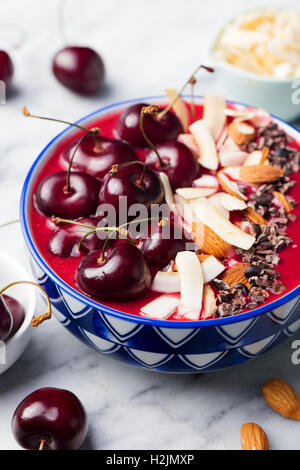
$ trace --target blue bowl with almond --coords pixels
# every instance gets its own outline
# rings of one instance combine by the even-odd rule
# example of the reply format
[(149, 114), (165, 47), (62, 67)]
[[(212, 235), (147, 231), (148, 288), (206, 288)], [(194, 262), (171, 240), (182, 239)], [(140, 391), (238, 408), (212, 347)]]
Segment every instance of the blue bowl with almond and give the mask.
[[(168, 96), (146, 97), (118, 103), (102, 108), (79, 120), (50, 141), (33, 164), (25, 181), (21, 201), (21, 223), (35, 277), (51, 297), (54, 315), (68, 331), (95, 350), (126, 364), (161, 372), (176, 373), (210, 372), (241, 364), (264, 354), (300, 329), (299, 284), (297, 264), (299, 228), (296, 184), (299, 178), (299, 130), (263, 110), (209, 95), (204, 97), (183, 95), (168, 109)], [(151, 204), (163, 204), (168, 210), (168, 217), (159, 217), (151, 227), (152, 233), (132, 235), (133, 220), (103, 229), (103, 204), (114, 206), (125, 194), (131, 203), (142, 202), (149, 212)], [(173, 229), (166, 239), (161, 234), (166, 226)], [(177, 93), (173, 90), (167, 90), (171, 100)], [(181, 238), (173, 234), (180, 228)]]

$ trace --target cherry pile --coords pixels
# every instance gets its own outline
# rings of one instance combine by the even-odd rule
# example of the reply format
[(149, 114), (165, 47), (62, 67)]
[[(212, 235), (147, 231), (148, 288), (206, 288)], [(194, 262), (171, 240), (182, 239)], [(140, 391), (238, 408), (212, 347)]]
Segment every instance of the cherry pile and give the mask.
[[(125, 213), (126, 223), (119, 227), (125, 215), (119, 213), (119, 201), (122, 196), (127, 197), (127, 208), (135, 204), (143, 204), (147, 211), (155, 204), (164, 203), (164, 190), (159, 173), (163, 172), (167, 175), (174, 190), (178, 187), (191, 185), (192, 181), (199, 175), (199, 166), (190, 149), (175, 139), (183, 130), (178, 117), (169, 109), (150, 106), (146, 103), (138, 103), (125, 109), (119, 118), (116, 131), (121, 139), (114, 139), (104, 136), (99, 128), (87, 128), (76, 125), (82, 132), (62, 150), (59, 160), (66, 170), (49, 173), (39, 184), (34, 195), (35, 208), (52, 222), (53, 228), (48, 247), (51, 253), (60, 257), (83, 256), (74, 275), (77, 286), (82, 292), (96, 299), (103, 300), (132, 301), (148, 293), (154, 274), (168, 264), (185, 245), (185, 241), (176, 239), (171, 235), (170, 239), (163, 239), (160, 221), (157, 217), (156, 229), (133, 240), (130, 235), (130, 225), (135, 217)], [(114, 207), (117, 215), (117, 223), (113, 226), (105, 226), (105, 212), (102, 208), (108, 204)], [(33, 115), (24, 107), (23, 112), (25, 116), (46, 119), (53, 119)], [(144, 147), (145, 162), (135, 149)], [(175, 222), (173, 218), (169, 223), (174, 228)], [(120, 233), (126, 231), (126, 237), (120, 237)]]

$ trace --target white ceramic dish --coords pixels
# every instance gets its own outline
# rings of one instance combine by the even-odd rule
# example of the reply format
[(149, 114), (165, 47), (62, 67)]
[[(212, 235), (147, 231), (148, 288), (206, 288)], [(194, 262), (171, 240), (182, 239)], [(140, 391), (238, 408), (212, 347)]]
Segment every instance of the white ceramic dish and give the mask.
[(261, 107), (283, 119), (289, 121), (293, 121), (300, 117), (300, 80), (292, 77), (285, 79), (278, 79), (246, 71), (216, 58), (214, 51), (215, 44), (226, 26), (236, 18), (237, 15), (225, 23), (223, 27), (214, 38), (206, 54), (206, 63), (214, 68), (216, 72), (216, 78), (222, 84), (222, 88), (227, 98), (233, 100), (241, 102), (249, 103), (253, 106)]
[[(8, 369), (14, 364), (24, 351), (28, 344), (32, 333), (31, 321), (35, 312), (37, 300), (35, 288), (25, 284), (15, 286), (9, 289), (5, 294), (12, 296), (23, 305), (25, 312), (25, 318), (23, 323), (20, 328), (13, 337), (9, 339), (5, 345), (0, 347), (0, 375)], [(24, 268), (23, 266), (10, 256), (5, 253), (0, 251), (0, 263), (1, 267), (0, 276), (0, 288), (4, 287), (11, 282), (23, 280), (32, 280), (32, 278)]]

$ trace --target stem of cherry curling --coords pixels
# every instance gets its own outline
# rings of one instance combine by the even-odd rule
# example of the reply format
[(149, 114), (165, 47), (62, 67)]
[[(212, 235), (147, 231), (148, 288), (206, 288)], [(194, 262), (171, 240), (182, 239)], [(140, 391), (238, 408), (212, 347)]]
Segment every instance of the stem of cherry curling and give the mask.
[(141, 185), (142, 187), (146, 169), (146, 164), (142, 161), (138, 160), (134, 160), (134, 161), (125, 162), (120, 164), (116, 164), (112, 165), (112, 166), (109, 173), (111, 177), (115, 177), (118, 173), (119, 168), (120, 168), (135, 164), (139, 164), (143, 167), (140, 178), (137, 180), (136, 184)]
[(52, 311), (50, 299), (45, 289), (38, 284), (34, 282), (30, 281), (16, 281), (9, 284), (0, 290), (0, 296), (8, 289), (14, 286), (22, 284), (26, 284), (34, 286), (40, 289), (44, 294), (46, 298), (47, 302), (47, 306), (46, 313), (37, 316), (33, 318), (31, 323), (33, 327), (37, 327), (38, 326), (46, 320), (50, 319), (52, 315)]
[(181, 95), (188, 84), (190, 84), (193, 79), (195, 80), (195, 76), (200, 69), (203, 69), (210, 73), (214, 73), (214, 69), (211, 67), (200, 64), (189, 78), (184, 84), (174, 98), (169, 104), (166, 108), (157, 115), (157, 119), (160, 120), (169, 112)]
[(25, 117), (29, 117), (44, 120), (61, 123), (64, 124), (75, 127), (85, 132), (87, 136), (88, 135), (90, 134), (92, 135), (94, 139), (95, 145), (93, 149), (95, 153), (100, 153), (104, 150), (103, 149), (99, 140), (97, 137), (98, 135), (101, 131), (101, 129), (97, 127), (90, 129), (85, 128), (85, 127), (78, 124), (67, 121), (54, 118), (36, 115), (31, 114), (27, 108), (26, 106), (23, 106), (21, 111)]
[(140, 122), (139, 123), (141, 132), (145, 140), (148, 145), (155, 153), (158, 159), (159, 164), (160, 168), (164, 168), (164, 164), (156, 147), (150, 140), (147, 136), (144, 130), (144, 117), (147, 115), (157, 116), (159, 113), (159, 107), (155, 105), (151, 105), (149, 106), (144, 106), (141, 110), (140, 118)]

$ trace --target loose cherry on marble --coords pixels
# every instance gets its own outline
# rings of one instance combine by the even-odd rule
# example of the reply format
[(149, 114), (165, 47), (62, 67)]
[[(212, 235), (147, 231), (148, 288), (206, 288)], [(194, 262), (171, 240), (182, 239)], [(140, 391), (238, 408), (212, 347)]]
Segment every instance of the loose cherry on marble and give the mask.
[(30, 394), (19, 404), (14, 413), (12, 420), (12, 431), (19, 445), (28, 450), (75, 450), (79, 448), (85, 439), (87, 432), (87, 420), (86, 413), (82, 404), (78, 398), (70, 391), (57, 388), (52, 388), (48, 387), (39, 389)]
[[(58, 230), (52, 234), (49, 240), (49, 250), (54, 254), (61, 257), (79, 256), (81, 251), (87, 253), (91, 251), (102, 249), (105, 239), (106, 238), (100, 238), (97, 234), (96, 230), (92, 232), (92, 229), (97, 227), (101, 220), (101, 218), (93, 217), (88, 217), (86, 218), (82, 218), (75, 221), (56, 218), (53, 218), (52, 221), (59, 226)], [(86, 238), (84, 238), (87, 233), (91, 232)], [(78, 247), (81, 240), (80, 249)]]
[(117, 214), (119, 214), (119, 205), (120, 197), (127, 197), (127, 208), (134, 204), (142, 204), (149, 208), (153, 204), (159, 204), (163, 199), (163, 188), (160, 179), (156, 173), (141, 161), (134, 161), (123, 164), (113, 166), (111, 171), (105, 177), (100, 192), (99, 200), (100, 204), (111, 204), (115, 209)]
[[(50, 174), (41, 182), (36, 191), (35, 196), (35, 201), (38, 208), (42, 213), (48, 216), (55, 216), (70, 219), (88, 216), (96, 212), (98, 202), (98, 198), (100, 187), (100, 183), (98, 179), (84, 172), (71, 172), (73, 162), (77, 149), (83, 141), (90, 134), (95, 138), (95, 147), (98, 143), (97, 136), (100, 130), (97, 128), (91, 129), (87, 129), (77, 124), (71, 124), (86, 132), (79, 140), (76, 145), (70, 160), (68, 171), (61, 171)], [(22, 112), (26, 117), (30, 117), (58, 122), (68, 123), (67, 122), (51, 118), (33, 115), (28, 111), (26, 107), (22, 107)]]
[[(76, 157), (73, 164), (73, 168), (81, 171), (85, 171), (94, 176), (102, 179), (112, 166), (112, 165), (124, 163), (130, 161), (136, 160), (135, 152), (131, 146), (127, 143), (122, 141), (101, 136), (97, 136), (98, 145), (95, 145), (95, 137), (89, 134), (79, 145), (76, 152)], [(76, 149), (77, 141), (75, 141), (63, 152), (62, 156), (63, 162), (69, 165), (70, 161), (75, 150)]]
[(99, 54), (95, 50), (88, 47), (69, 46), (58, 51), (53, 60), (52, 65), (52, 70), (57, 80), (65, 87), (79, 94), (86, 95), (92, 95), (99, 92), (104, 82), (105, 70), (103, 61)]
[(176, 255), (179, 251), (185, 251), (186, 241), (184, 237), (178, 238), (175, 237), (175, 224), (169, 221), (163, 224), (159, 223), (151, 226), (149, 236), (143, 238), (139, 241), (138, 246), (141, 250), (150, 266), (161, 269), (167, 266), (170, 262), (170, 261), (175, 259)]
[[(148, 115), (145, 118), (144, 126), (145, 132), (151, 141), (156, 144), (175, 139), (182, 131), (182, 126), (177, 116), (173, 112), (169, 111), (160, 119), (158, 116)], [(141, 147), (145, 147), (147, 145), (140, 129), (140, 118), (141, 110), (149, 105), (143, 103), (137, 103), (126, 108), (121, 115), (119, 121), (117, 130), (120, 137), (134, 146)], [(160, 112), (164, 112), (162, 108)]]
[(151, 275), (145, 258), (139, 249), (131, 243), (123, 242), (112, 247), (104, 253), (104, 250), (91, 252), (83, 258), (78, 268), (77, 275), (77, 280), (79, 288), (85, 293), (92, 297), (100, 300), (129, 301), (134, 300), (144, 295), (149, 291), (151, 283)]
[(11, 59), (8, 53), (3, 50), (0, 50), (0, 80), (4, 82), (7, 87), (10, 85), (12, 78), (14, 70), (13, 64)]
[(179, 187), (183, 187), (190, 186), (199, 173), (199, 166), (190, 149), (182, 143), (176, 140), (171, 141), (156, 145), (151, 142), (144, 129), (144, 124), (145, 116), (149, 115), (154, 115), (159, 112), (159, 108), (155, 106), (150, 106), (141, 109), (140, 128), (145, 140), (152, 150), (145, 158), (145, 163), (155, 170), (164, 172), (168, 177), (173, 190)]

